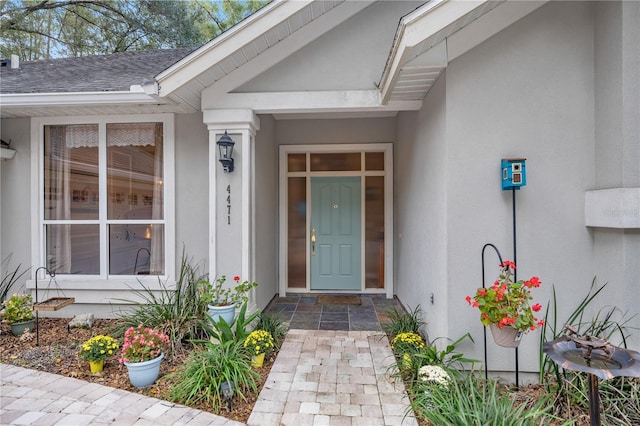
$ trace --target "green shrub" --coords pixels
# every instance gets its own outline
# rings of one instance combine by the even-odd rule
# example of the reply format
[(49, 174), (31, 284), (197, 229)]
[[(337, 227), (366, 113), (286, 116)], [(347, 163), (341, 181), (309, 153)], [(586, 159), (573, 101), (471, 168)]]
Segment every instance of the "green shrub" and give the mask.
[(184, 404), (194, 404), (203, 403), (212, 407), (217, 414), (226, 402), (222, 393), (221, 386), (223, 382), (232, 382), (236, 385), (234, 395), (246, 401), (248, 392), (256, 394), (258, 390), (256, 380), (261, 376), (250, 367), (250, 355), (241, 342), (227, 341), (217, 344), (206, 341), (203, 349), (192, 354), (185, 364), (167, 378), (173, 382), (170, 392), (170, 398), (174, 401)]
[(555, 417), (548, 413), (552, 408), (548, 396), (544, 396), (536, 401), (527, 401), (530, 403), (515, 402), (505, 390), (501, 389), (495, 381), (484, 382), (476, 379), (472, 374), (459, 380), (454, 380), (447, 386), (441, 386), (417, 381), (411, 391), (413, 394), (412, 407), (418, 416), (427, 420), (435, 425), (476, 426), (490, 425), (495, 426), (510, 426), (546, 424)]
[(249, 329), (259, 316), (261, 311), (257, 310), (247, 317), (246, 314), (248, 303), (247, 302), (243, 302), (237, 314), (231, 324), (229, 324), (222, 318), (215, 322), (210, 315), (206, 315), (207, 322), (205, 329), (211, 338), (219, 342), (226, 342), (230, 341), (242, 343), (250, 333)]
[(199, 281), (204, 277), (199, 272), (199, 267), (190, 265), (190, 261), (183, 252), (181, 263), (180, 273), (174, 289), (168, 288), (159, 280), (161, 291), (153, 290), (140, 283), (142, 289), (133, 291), (138, 297), (140, 301), (134, 301), (126, 299), (117, 299), (134, 305), (134, 309), (117, 313), (121, 319), (111, 331), (113, 335), (121, 337), (128, 328), (143, 324), (147, 327), (158, 330), (170, 337), (170, 351), (177, 351), (182, 349), (185, 342), (191, 339), (202, 339), (207, 337), (205, 320), (208, 316), (206, 306), (200, 299), (197, 292)]
[(280, 317), (276, 315), (271, 315), (261, 312), (258, 317), (258, 321), (255, 326), (254, 330), (264, 330), (269, 332), (272, 336), (274, 340), (275, 346), (275, 350), (279, 350), (284, 339), (286, 335), (287, 329), (283, 323)]
[(401, 309), (394, 307), (386, 313), (390, 321), (390, 322), (382, 324), (383, 330), (387, 333), (390, 338), (392, 338), (401, 333), (408, 333), (406, 332), (418, 333), (421, 326), (425, 324), (424, 320), (422, 318), (422, 311), (419, 304), (415, 309), (408, 313)]

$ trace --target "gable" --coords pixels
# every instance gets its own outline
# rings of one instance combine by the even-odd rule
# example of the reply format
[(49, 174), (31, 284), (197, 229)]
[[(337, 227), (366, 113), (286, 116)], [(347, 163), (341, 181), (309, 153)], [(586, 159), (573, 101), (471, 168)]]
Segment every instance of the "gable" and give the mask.
[(305, 46), (250, 81), (237, 88), (233, 92), (303, 91), (375, 89), (392, 45), (399, 19), (404, 15), (414, 10), (424, 3), (423, 1), (398, 1), (392, 2), (384, 1), (375, 3)]

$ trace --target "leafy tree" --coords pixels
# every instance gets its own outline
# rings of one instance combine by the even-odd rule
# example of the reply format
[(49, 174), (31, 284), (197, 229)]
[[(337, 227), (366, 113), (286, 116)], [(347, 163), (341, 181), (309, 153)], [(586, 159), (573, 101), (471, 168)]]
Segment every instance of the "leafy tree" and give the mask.
[(0, 4), (0, 56), (5, 57), (16, 53), (24, 60), (34, 60), (54, 57), (83, 56), (135, 50), (182, 47), (198, 47), (266, 4), (268, 0), (186, 0), (3, 0)]

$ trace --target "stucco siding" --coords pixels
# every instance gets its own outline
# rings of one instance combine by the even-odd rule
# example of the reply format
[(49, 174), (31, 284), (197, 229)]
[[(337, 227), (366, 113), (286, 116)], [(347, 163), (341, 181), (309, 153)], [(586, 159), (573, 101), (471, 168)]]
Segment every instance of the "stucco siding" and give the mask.
[[(30, 192), (31, 188), (30, 127), (30, 119), (3, 119), (1, 126), (1, 138), (8, 143), (11, 139), (11, 148), (16, 150), (14, 158), (10, 160), (0, 160), (0, 259), (4, 260), (10, 254), (11, 260), (7, 267), (12, 269), (21, 264), (23, 270), (31, 266), (31, 240), (30, 225), (32, 210)], [(12, 288), (12, 292), (17, 292), (28, 277), (24, 276), (20, 283)], [(0, 271), (3, 277), (5, 271)]]
[[(447, 294), (448, 290), (447, 251), (447, 166), (445, 162), (447, 149), (446, 120), (446, 78), (442, 74), (425, 100), (422, 110), (416, 113), (401, 113), (398, 118), (398, 142), (396, 146), (396, 205), (395, 209), (396, 227), (396, 293), (405, 307), (411, 309), (421, 306), (430, 338), (447, 335)], [(429, 297), (433, 293), (433, 304)]]
[(311, 144), (336, 144), (359, 143), (381, 143), (394, 142), (396, 135), (396, 120), (393, 116), (384, 118), (350, 119), (335, 119), (313, 120), (302, 119), (298, 120), (284, 120), (276, 121), (275, 134), (275, 140), (278, 145)]
[(259, 308), (264, 308), (278, 291), (277, 271), (278, 259), (278, 205), (279, 201), (278, 190), (278, 151), (275, 145), (274, 134), (275, 122), (271, 116), (260, 116), (261, 130), (256, 134), (255, 153), (255, 222), (255, 247), (256, 279), (259, 285), (256, 291), (256, 303)]
[[(451, 63), (447, 72), (447, 172), (448, 214), (449, 336), (455, 338), (470, 330), (477, 343), (460, 348), (472, 357), (482, 358), (482, 330), (477, 311), (466, 307), (465, 297), (481, 285), (481, 249), (485, 243), (495, 243), (505, 259), (513, 259), (512, 238), (512, 191), (500, 191), (500, 158), (527, 157), (527, 186), (516, 192), (518, 279), (538, 275), (544, 284), (533, 296), (546, 305), (555, 284), (559, 300), (560, 322), (574, 308), (579, 296), (586, 293), (593, 277), (593, 241), (583, 221), (584, 191), (593, 186), (594, 164), (593, 16), (591, 6), (583, 2), (550, 3)], [(520, 347), (520, 370), (536, 372), (538, 363), (538, 331), (525, 337)], [(512, 352), (501, 349), (489, 342), (490, 369), (514, 369)], [(488, 285), (497, 277), (497, 257), (489, 253), (486, 264)]]
[(208, 184), (209, 168), (208, 158), (209, 150), (209, 141), (208, 132), (203, 122), (201, 113), (176, 115), (175, 164), (175, 187), (176, 237), (175, 241), (176, 263), (176, 271), (179, 271), (182, 249), (191, 258), (194, 264), (199, 264), (201, 272), (209, 272), (208, 258), (209, 250), (208, 230), (209, 200)]
[(379, 82), (384, 65), (389, 53), (389, 48), (393, 41), (399, 18), (390, 19), (390, 17), (400, 17), (412, 11), (425, 2), (403, 1), (382, 1), (369, 6), (363, 11), (310, 43), (258, 77), (239, 88), (237, 92), (291, 91), (375, 89), (375, 84)]

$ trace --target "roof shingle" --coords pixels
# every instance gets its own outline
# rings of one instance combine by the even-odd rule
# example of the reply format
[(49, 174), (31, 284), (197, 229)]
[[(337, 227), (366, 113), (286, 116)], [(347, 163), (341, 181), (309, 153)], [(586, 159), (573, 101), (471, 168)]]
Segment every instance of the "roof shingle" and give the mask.
[(6, 94), (31, 93), (99, 92), (104, 91), (128, 91), (131, 85), (140, 85), (147, 80), (153, 81), (155, 76), (192, 52), (193, 48), (178, 48), (174, 49), (123, 52), (107, 55), (52, 59), (36, 61), (29, 61), (21, 62), (18, 70), (7, 67), (0, 68), (0, 93)]

